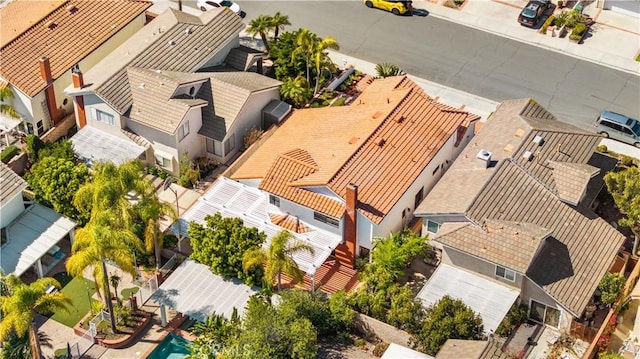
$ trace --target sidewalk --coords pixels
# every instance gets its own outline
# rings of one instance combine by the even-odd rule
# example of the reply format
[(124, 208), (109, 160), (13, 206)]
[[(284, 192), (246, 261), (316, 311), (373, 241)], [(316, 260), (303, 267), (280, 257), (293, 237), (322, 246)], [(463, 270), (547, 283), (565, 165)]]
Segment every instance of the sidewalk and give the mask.
[(423, 9), (428, 11), (430, 16), (444, 19), (501, 36), (575, 57), (601, 65), (634, 74), (640, 74), (640, 62), (634, 61), (640, 50), (640, 16), (636, 17), (596, 8), (595, 1), (585, 6), (582, 13), (588, 15), (597, 22), (592, 28), (592, 34), (581, 44), (573, 43), (566, 38), (552, 37), (550, 31), (545, 35), (541, 34), (538, 30), (522, 26), (516, 21), (521, 10), (526, 4), (527, 0), (469, 0), (459, 9), (453, 9), (442, 5), (445, 0), (426, 1), (422, 0), (413, 0), (414, 9)]

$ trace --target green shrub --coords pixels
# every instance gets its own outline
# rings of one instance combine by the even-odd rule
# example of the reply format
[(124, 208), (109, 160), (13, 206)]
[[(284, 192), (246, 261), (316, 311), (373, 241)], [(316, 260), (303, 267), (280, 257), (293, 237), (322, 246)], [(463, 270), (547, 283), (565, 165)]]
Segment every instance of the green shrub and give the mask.
[(629, 156), (623, 155), (622, 156), (620, 159), (620, 165), (626, 167), (630, 167), (634, 165), (634, 158)]
[(582, 37), (582, 35), (573, 34), (573, 33), (569, 35), (569, 39), (573, 41), (579, 41)]
[(572, 33), (572, 35), (582, 36), (586, 30), (587, 28), (585, 24), (583, 23), (579, 23), (573, 28)]
[(554, 17), (553, 24), (557, 27), (559, 28), (565, 25), (569, 16), (569, 12), (567, 11), (563, 11), (553, 16)]
[(174, 235), (170, 234), (166, 235), (165, 235), (163, 239), (163, 248), (170, 249), (172, 249), (176, 247), (178, 242), (178, 238)]
[(381, 357), (383, 355), (390, 345), (389, 343), (381, 342), (377, 344), (376, 344), (373, 350), (373, 355), (377, 357)]
[(599, 145), (596, 149), (597, 152), (602, 153), (607, 153), (608, 151), (608, 149), (606, 145)]
[(466, 1), (464, 0), (454, 0), (455, 4), (459, 6), (460, 6)]
[(519, 305), (513, 304), (508, 313), (496, 329), (495, 334), (500, 336), (505, 337), (509, 336), (519, 325), (527, 320), (528, 314), (528, 307), (525, 305)]
[(546, 35), (547, 29), (554, 21), (555, 19), (555, 16), (554, 15), (550, 15), (544, 23), (541, 28), (541, 33)]
[(7, 163), (15, 156), (20, 152), (20, 149), (15, 146), (12, 145), (7, 147), (0, 153), (0, 159), (3, 163)]
[(360, 338), (359, 338), (354, 341), (354, 346), (358, 347), (362, 347), (365, 346), (366, 342), (364, 339)]

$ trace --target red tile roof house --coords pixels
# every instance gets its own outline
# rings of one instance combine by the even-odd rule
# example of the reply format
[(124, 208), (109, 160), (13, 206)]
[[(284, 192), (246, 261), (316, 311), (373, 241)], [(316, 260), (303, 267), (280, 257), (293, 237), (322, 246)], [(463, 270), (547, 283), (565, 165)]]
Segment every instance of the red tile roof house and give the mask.
[[(404, 76), (374, 80), (354, 102), (346, 106), (302, 109), (294, 111), (260, 147), (249, 151), (238, 160), (241, 164), (228, 176), (232, 179), (261, 190), (268, 197), (273, 212), (288, 214), (296, 223), (302, 222), (342, 237), (342, 244), (336, 243), (335, 258), (343, 265), (353, 269), (356, 256), (362, 251), (370, 251), (374, 237), (387, 237), (391, 232), (400, 230), (412, 220), (414, 210), (473, 135), (478, 116), (437, 102), (426, 94), (417, 84)], [(280, 216), (274, 216), (271, 221), (280, 221)]]
[(624, 240), (624, 236), (590, 210), (590, 206), (602, 188), (604, 174), (615, 166), (616, 160), (594, 152), (601, 137), (557, 120), (555, 116), (531, 99), (504, 101), (417, 209), (415, 215), (423, 218), (423, 233), (432, 236), (433, 242), (443, 248), (442, 262), (418, 296), (429, 305), (445, 294), (459, 297), (483, 316), (487, 332), (496, 327), (514, 301), (528, 305), (530, 320), (568, 332), (573, 320), (582, 317), (602, 277), (611, 267)]
[(223, 163), (231, 159), (242, 146), (243, 136), (252, 127), (260, 128), (264, 108), (273, 101), (279, 100), (280, 82), (254, 72), (244, 72), (261, 60), (259, 54), (239, 45), (239, 33), (245, 26), (241, 18), (227, 8), (219, 8), (196, 16), (169, 9), (158, 16), (85, 74), (78, 70), (74, 73), (74, 84), (64, 91), (74, 97), (76, 120), (79, 130), (71, 139), (77, 155), (88, 162), (99, 159), (120, 163), (138, 157), (149, 165), (156, 165), (175, 176), (179, 175), (180, 162), (186, 152), (191, 160), (201, 156), (209, 156)]
[(63, 1), (12, 1), (0, 10), (0, 86), (8, 86), (13, 90), (14, 99), (5, 99), (25, 121), (29, 131), (41, 135), (53, 126), (57, 124), (73, 111), (73, 104), (63, 91), (72, 82), (70, 69), (77, 64), (87, 70), (97, 63), (100, 59), (145, 25), (145, 10), (151, 6), (152, 2), (127, 0), (101, 1), (73, 0)]

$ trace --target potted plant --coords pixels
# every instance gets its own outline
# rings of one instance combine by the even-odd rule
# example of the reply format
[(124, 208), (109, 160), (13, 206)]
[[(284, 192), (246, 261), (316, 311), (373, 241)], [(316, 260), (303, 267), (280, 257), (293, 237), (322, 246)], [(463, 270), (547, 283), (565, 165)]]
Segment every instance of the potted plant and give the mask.
[(564, 9), (564, 1), (562, 0), (558, 0), (557, 3), (558, 8), (562, 9), (563, 7)]

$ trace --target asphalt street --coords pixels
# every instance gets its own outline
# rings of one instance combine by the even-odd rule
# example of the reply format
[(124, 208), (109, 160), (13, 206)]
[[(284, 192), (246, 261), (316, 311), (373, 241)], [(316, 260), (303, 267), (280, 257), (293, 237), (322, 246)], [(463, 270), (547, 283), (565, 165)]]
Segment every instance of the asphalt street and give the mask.
[[(597, 114), (605, 108), (640, 118), (640, 77), (523, 43), (430, 16), (426, 12), (419, 16), (396, 16), (380, 10), (366, 8), (360, 1), (265, 1), (237, 1), (247, 14), (246, 22), (260, 15), (271, 15), (278, 11), (289, 16), (292, 24), (288, 30), (306, 27), (320, 36), (334, 36), (338, 41), (342, 53), (374, 63), (389, 62), (398, 65), (406, 72), (416, 76), (496, 101), (517, 98), (532, 97), (564, 121), (590, 129)], [(189, 6), (195, 6), (190, 2), (184, 2)]]

